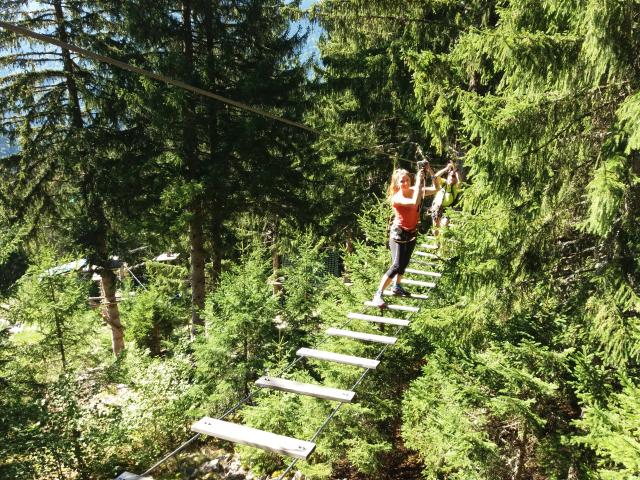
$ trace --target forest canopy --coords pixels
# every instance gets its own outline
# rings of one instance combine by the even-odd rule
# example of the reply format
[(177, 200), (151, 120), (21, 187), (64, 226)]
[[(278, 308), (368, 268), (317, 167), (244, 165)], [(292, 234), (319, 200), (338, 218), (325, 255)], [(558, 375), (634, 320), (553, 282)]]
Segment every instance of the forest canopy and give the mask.
[[(464, 480), (588, 479), (623, 480), (640, 478), (640, 56), (640, 2), (636, 0), (420, 0), (320, 0), (315, 2), (246, 0), (0, 1), (0, 436), (0, 479), (114, 478), (125, 471), (143, 473), (180, 445), (188, 447), (152, 469), (153, 478), (223, 478), (210, 461), (231, 457), (258, 478), (329, 478)], [(384, 195), (393, 170), (402, 167), (414, 173), (423, 154), (436, 170), (455, 162), (465, 182), (460, 200), (445, 211), (452, 225), (434, 232), (427, 199), (422, 209), (419, 244), (428, 243), (438, 261), (414, 266), (430, 274), (436, 286), (414, 286), (427, 300), (397, 299), (399, 305), (420, 307), (419, 311), (382, 313), (411, 320), (409, 326), (397, 330), (352, 317), (350, 327), (363, 333), (399, 337), (389, 348), (325, 333), (344, 326), (349, 312), (363, 312), (390, 260), (386, 240), (391, 209)], [(317, 443), (313, 456), (292, 466), (287, 457), (204, 437), (193, 440), (192, 424), (205, 416)], [(289, 380), (343, 389), (356, 385), (356, 398), (335, 411), (332, 401), (255, 387), (261, 376), (282, 374)], [(315, 348), (382, 361), (363, 377), (361, 368), (300, 357), (298, 348)], [(19, 34), (1, 25), (15, 25), (55, 40)], [(240, 108), (197, 93), (195, 88), (246, 106)], [(107, 64), (66, 44), (115, 60)], [(157, 81), (140, 70), (175, 81)], [(116, 67), (122, 61), (137, 72)]]

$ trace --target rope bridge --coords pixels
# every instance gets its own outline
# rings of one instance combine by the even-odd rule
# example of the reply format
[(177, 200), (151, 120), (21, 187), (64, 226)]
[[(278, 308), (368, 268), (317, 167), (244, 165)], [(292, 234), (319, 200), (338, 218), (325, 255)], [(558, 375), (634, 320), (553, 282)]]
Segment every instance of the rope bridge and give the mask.
[[(375, 314), (360, 312), (346, 312), (346, 322), (338, 327), (328, 327), (315, 347), (319, 347), (328, 337), (341, 337), (360, 342), (368, 342), (381, 345), (381, 349), (375, 358), (364, 358), (316, 348), (301, 348), (297, 350), (295, 359), (276, 376), (264, 375), (254, 382), (257, 388), (225, 413), (216, 418), (205, 416), (193, 424), (191, 429), (196, 434), (140, 475), (128, 472), (123, 473), (114, 480), (138, 480), (149, 479), (148, 475), (165, 462), (186, 448), (203, 435), (276, 453), (293, 459), (277, 480), (284, 480), (300, 460), (308, 460), (316, 448), (316, 440), (343, 404), (353, 402), (356, 396), (356, 390), (367, 374), (378, 367), (387, 348), (395, 344), (402, 329), (411, 325), (411, 317), (421, 309), (417, 306), (402, 304), (388, 304), (385, 309)], [(290, 437), (223, 420), (236, 411), (262, 389), (274, 390), (313, 397), (336, 403), (335, 407), (308, 441)], [(285, 374), (304, 358), (353, 366), (364, 369), (356, 382), (346, 389), (342, 389), (316, 384), (298, 382), (284, 378)], [(400, 283), (424, 289), (433, 289), (441, 273), (436, 270), (440, 263), (440, 257), (434, 252), (439, 247), (434, 243), (421, 243), (409, 263), (420, 268), (407, 268), (405, 272), (423, 279), (402, 278)], [(354, 321), (366, 322), (397, 327), (391, 336), (370, 333), (344, 328)], [(428, 295), (423, 293), (413, 293), (402, 298), (421, 302), (428, 299)], [(370, 309), (378, 309), (372, 301), (365, 301), (364, 306)], [(393, 295), (388, 289), (384, 295)], [(435, 237), (428, 237), (433, 242)]]

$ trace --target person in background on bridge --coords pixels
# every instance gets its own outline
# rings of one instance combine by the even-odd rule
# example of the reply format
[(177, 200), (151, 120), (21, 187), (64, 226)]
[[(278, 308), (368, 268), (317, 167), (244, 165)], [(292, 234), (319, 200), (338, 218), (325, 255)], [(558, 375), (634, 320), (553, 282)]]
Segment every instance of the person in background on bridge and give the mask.
[[(379, 287), (373, 298), (372, 303), (380, 308), (384, 308), (386, 304), (383, 298), (383, 293), (385, 289), (393, 280), (394, 284), (391, 290), (394, 295), (409, 296), (408, 292), (400, 286), (400, 281), (410, 260), (416, 243), (417, 225), (419, 218), (420, 207), (423, 196), (435, 195), (438, 190), (435, 186), (427, 187), (423, 185), (425, 168), (430, 174), (432, 179), (437, 178), (432, 169), (427, 163), (425, 167), (420, 169), (417, 174), (415, 185), (412, 184), (412, 174), (404, 169), (398, 169), (393, 172), (387, 193), (387, 197), (392, 206), (394, 213), (394, 219), (390, 227), (389, 244), (391, 252), (392, 262), (388, 270), (383, 275), (380, 281)], [(444, 170), (437, 173), (442, 174)]]
[[(461, 189), (461, 178), (454, 162), (450, 161), (446, 167), (435, 176), (433, 183), (439, 187), (431, 207), (431, 214), (433, 221), (434, 234), (438, 236), (438, 231), (440, 227), (447, 227), (449, 219), (443, 216), (444, 208), (453, 205), (457, 199)], [(441, 173), (447, 173), (446, 180), (440, 179)]]

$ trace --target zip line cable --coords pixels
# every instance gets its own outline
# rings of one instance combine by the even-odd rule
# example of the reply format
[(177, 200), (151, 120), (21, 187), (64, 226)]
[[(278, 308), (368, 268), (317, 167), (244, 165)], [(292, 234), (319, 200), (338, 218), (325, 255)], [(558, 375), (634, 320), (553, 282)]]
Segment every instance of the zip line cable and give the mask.
[[(48, 35), (41, 34), (17, 25), (0, 20), (0, 27), (10, 31), (17, 35), (32, 38), (61, 48), (102, 63), (106, 63), (121, 69), (129, 71), (158, 81), (166, 83), (191, 92), (226, 104), (238, 109), (246, 111), (314, 134), (320, 137), (327, 137), (345, 141), (345, 138), (310, 127), (300, 122), (293, 121), (258, 108), (225, 97), (176, 79), (141, 68), (105, 55), (98, 54)], [(376, 151), (393, 159), (402, 160), (413, 164), (417, 162), (388, 153), (376, 146), (360, 146), (353, 144), (359, 148)]]

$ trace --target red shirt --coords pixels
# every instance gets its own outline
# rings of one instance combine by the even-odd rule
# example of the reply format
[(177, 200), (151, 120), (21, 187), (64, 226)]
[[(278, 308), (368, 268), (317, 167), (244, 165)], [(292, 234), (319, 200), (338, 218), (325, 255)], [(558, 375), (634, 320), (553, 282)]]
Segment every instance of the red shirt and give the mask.
[(403, 229), (411, 231), (416, 229), (418, 220), (418, 209), (417, 205), (403, 205), (395, 203), (394, 202), (393, 207), (395, 214), (395, 219), (394, 223), (398, 225)]

